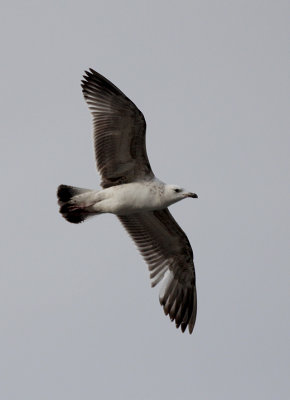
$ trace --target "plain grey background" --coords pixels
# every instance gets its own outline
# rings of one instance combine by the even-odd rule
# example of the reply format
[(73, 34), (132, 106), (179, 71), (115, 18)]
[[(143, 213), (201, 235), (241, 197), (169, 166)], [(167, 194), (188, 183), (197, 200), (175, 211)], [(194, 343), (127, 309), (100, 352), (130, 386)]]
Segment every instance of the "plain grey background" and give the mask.
[[(91, 1), (73, 2), (56, 0), (46, 1), (1, 1), (1, 120), (1, 167), (0, 396), (2, 400), (125, 399), (157, 400), (186, 398), (202, 400), (259, 399), (289, 399), (289, 104), (289, 1), (234, 1)], [(80, 82), (84, 69), (92, 67), (111, 80), (132, 99), (143, 112), (147, 122), (147, 149), (155, 175), (166, 182), (179, 184), (199, 194), (199, 200), (187, 200), (171, 207), (172, 212), (190, 239), (195, 255), (198, 296), (198, 315), (194, 335), (182, 334), (164, 315), (158, 301), (158, 289), (151, 290), (146, 265), (115, 217), (106, 214), (79, 226), (70, 225), (58, 215), (55, 191), (60, 183), (97, 188), (100, 180), (95, 168), (91, 117), (81, 94)]]

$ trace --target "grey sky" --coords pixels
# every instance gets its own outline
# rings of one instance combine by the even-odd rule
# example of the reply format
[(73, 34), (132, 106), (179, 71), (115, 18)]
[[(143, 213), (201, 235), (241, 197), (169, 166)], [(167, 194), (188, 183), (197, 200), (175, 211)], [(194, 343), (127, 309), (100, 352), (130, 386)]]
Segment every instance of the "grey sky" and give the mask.
[[(200, 400), (289, 399), (289, 127), (289, 2), (285, 1), (133, 1), (96, 1), (69, 2), (52, 0), (48, 2), (30, 1), (2, 1), (0, 19), (1, 69), (1, 179), (2, 189), (0, 295), (0, 396), (2, 400), (125, 399), (155, 400), (187, 398)], [(146, 265), (116, 217), (103, 215), (79, 226), (70, 225), (58, 215), (55, 191), (59, 183), (98, 188), (100, 179), (95, 170), (91, 116), (81, 94), (80, 82), (84, 68), (91, 67), (105, 75), (130, 97), (144, 113), (147, 123), (147, 148), (153, 170), (160, 179), (186, 187), (200, 195), (198, 200), (181, 202), (171, 207), (172, 212), (190, 239), (195, 256), (198, 297), (197, 323), (193, 335), (181, 334), (163, 313), (158, 301), (158, 290), (151, 289)]]

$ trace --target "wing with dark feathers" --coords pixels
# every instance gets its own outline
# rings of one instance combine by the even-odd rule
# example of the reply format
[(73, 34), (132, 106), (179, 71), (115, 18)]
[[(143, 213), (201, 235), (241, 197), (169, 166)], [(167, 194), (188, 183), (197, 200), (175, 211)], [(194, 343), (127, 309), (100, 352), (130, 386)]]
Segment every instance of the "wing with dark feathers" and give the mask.
[(86, 72), (82, 81), (82, 90), (85, 99), (93, 116), (94, 132), (94, 142), (97, 165), (102, 177), (102, 184), (103, 188), (121, 184), (133, 182), (137, 180), (143, 180), (152, 179), (154, 175), (151, 169), (147, 155), (145, 139), (146, 127), (146, 123), (143, 115), (133, 102), (129, 99), (114, 85), (104, 77), (92, 69)]
[(187, 237), (170, 213), (168, 209), (141, 213), (118, 217), (125, 228), (137, 246), (148, 265), (153, 287), (163, 279), (163, 285), (160, 291), (159, 298), (162, 306), (166, 315), (168, 314), (172, 321), (175, 320), (176, 328), (181, 327), (183, 333), (188, 326), (189, 333), (192, 333), (196, 319), (197, 305), (197, 300), (195, 280), (195, 274), (192, 249)]

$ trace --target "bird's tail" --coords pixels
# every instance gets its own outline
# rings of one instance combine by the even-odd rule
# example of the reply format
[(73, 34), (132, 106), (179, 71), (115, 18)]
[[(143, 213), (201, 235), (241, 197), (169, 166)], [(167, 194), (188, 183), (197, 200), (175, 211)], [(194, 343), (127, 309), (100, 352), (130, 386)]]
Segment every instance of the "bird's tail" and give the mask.
[(57, 190), (58, 203), (60, 207), (59, 211), (66, 220), (72, 223), (78, 223), (82, 222), (89, 217), (95, 215), (89, 212), (84, 202), (91, 190), (65, 185), (60, 185)]

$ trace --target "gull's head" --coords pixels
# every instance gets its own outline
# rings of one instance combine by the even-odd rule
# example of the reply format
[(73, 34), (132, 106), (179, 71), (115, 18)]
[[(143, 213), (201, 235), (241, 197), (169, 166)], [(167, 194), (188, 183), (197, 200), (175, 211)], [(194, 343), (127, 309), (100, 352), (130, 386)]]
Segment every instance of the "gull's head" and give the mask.
[(176, 185), (166, 185), (165, 194), (169, 204), (173, 204), (183, 199), (188, 198), (198, 198), (197, 194), (187, 191), (187, 190)]

